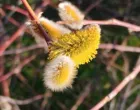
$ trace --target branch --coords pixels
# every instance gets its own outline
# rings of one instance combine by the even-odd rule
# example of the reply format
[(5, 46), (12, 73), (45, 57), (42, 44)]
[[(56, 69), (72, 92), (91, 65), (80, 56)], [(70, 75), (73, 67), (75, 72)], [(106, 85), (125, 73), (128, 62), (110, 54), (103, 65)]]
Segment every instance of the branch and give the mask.
[(109, 95), (104, 98), (96, 105), (92, 108), (90, 109), (93, 110), (98, 110), (104, 106), (104, 105), (115, 97), (127, 84), (137, 76), (140, 71), (140, 65), (138, 65), (124, 80), (112, 91)]
[(17, 12), (24, 15), (28, 17), (28, 15), (27, 11), (24, 10), (24, 9), (14, 6), (9, 5), (5, 4), (7, 5), (3, 5), (3, 8), (9, 10)]
[(0, 57), (4, 51), (16, 40), (19, 36), (23, 34), (25, 27), (25, 25), (24, 25), (20, 26), (20, 28), (6, 41), (5, 41), (3, 45), (0, 45)]
[(23, 61), (16, 67), (12, 70), (6, 74), (0, 77), (0, 82), (1, 82), (7, 79), (13, 75), (14, 74), (18, 74), (22, 69), (22, 68), (34, 59), (35, 59), (36, 56), (34, 55), (32, 56), (28, 58), (27, 58)]
[(27, 0), (21, 0), (28, 12), (31, 18), (31, 19), (35, 21), (38, 27), (38, 28), (42, 34), (44, 38), (46, 40), (46, 44), (47, 43), (52, 40), (50, 38), (49, 36), (45, 31), (41, 25), (40, 24), (37, 17), (32, 9), (28, 3)]
[(126, 110), (136, 110), (136, 107), (139, 106), (140, 100), (140, 95), (138, 95), (136, 99)]
[(99, 48), (102, 49), (114, 49), (120, 51), (133, 52), (135, 52), (140, 53), (140, 48), (139, 47), (125, 46), (113, 44), (100, 44)]
[(31, 98), (23, 100), (19, 100), (8, 97), (4, 96), (0, 96), (0, 100), (8, 102), (12, 104), (24, 105), (29, 104), (35, 101), (42, 99), (44, 96), (45, 95), (38, 95), (36, 96), (35, 96)]
[(135, 32), (139, 32), (140, 30), (140, 26), (139, 26), (132, 24), (122, 21), (115, 19), (111, 19), (107, 20), (85, 20), (84, 23), (85, 25), (89, 24), (93, 24), (106, 25), (116, 25), (128, 28), (129, 30), (133, 32), (134, 31)]
[[(140, 26), (135, 25), (133, 24), (118, 20), (113, 18), (114, 19), (104, 20), (84, 20), (84, 25), (93, 24), (106, 25), (115, 25), (125, 27), (129, 29), (129, 31), (134, 32), (140, 32)], [(61, 24), (65, 24), (65, 22), (63, 21), (59, 21), (56, 23)]]
[[(8, 40), (1, 45), (0, 46), (0, 57), (6, 49), (20, 36), (23, 34), (26, 27), (25, 25), (21, 25), (17, 31), (11, 36), (10, 37)], [(50, 3), (47, 1), (43, 1), (43, 2), (40, 7), (39, 7), (34, 11), (36, 12), (43, 11), (41, 10), (43, 6), (43, 9), (45, 7)]]
[(1, 16), (10, 22), (14, 25), (18, 27), (19, 25), (20, 27), (20, 23), (13, 18), (9, 16), (7, 18), (5, 11), (1, 8), (0, 7), (0, 12)]
[(83, 104), (82, 103), (87, 96), (89, 95), (91, 88), (92, 83), (90, 82), (89, 81), (88, 85), (86, 85), (85, 89), (80, 95), (78, 99), (74, 105), (72, 106), (71, 110), (77, 110), (77, 108), (81, 105), (79, 104)]
[(44, 45), (40, 45), (37, 44), (33, 45), (26, 47), (14, 49), (8, 50), (6, 51), (1, 55), (0, 56), (7, 55), (15, 54), (19, 54), (29, 51), (36, 49), (44, 48)]

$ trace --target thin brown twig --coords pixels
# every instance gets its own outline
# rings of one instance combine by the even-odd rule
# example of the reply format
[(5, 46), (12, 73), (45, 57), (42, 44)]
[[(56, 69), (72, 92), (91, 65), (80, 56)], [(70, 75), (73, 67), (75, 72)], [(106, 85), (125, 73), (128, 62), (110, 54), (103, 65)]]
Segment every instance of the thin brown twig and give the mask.
[(24, 25), (20, 26), (20, 27), (8, 40), (2, 45), (0, 45), (0, 57), (4, 51), (16, 40), (19, 36), (23, 34), (25, 27), (25, 25)]
[(103, 0), (98, 0), (94, 3), (93, 3), (89, 6), (88, 7), (84, 12), (85, 16), (86, 15), (95, 7), (99, 5), (102, 1)]
[(77, 110), (77, 108), (78, 108), (81, 103), (82, 105), (82, 103), (84, 100), (88, 95), (91, 89), (91, 87), (92, 83), (90, 81), (87, 86), (86, 85), (85, 89), (80, 95), (76, 102), (72, 107), (71, 110)]
[[(0, 45), (0, 57), (6, 49), (20, 36), (23, 34), (26, 27), (25, 25), (21, 25), (18, 29), (8, 40), (3, 43), (3, 45)], [(44, 8), (47, 4), (48, 6), (48, 2), (44, 1), (43, 2), (40, 7), (35, 10), (37, 12), (42, 11), (39, 9), (41, 9), (43, 5)]]
[(32, 45), (27, 47), (19, 48), (11, 50), (8, 50), (6, 51), (1, 55), (0, 56), (7, 55), (15, 54), (19, 54), (29, 51), (36, 49), (40, 48), (38, 49), (43, 48), (44, 48), (44, 45), (40, 45), (36, 44), (34, 45)]
[(99, 48), (102, 49), (111, 49), (109, 50), (113, 49), (124, 52), (135, 52), (140, 53), (140, 48), (138, 47), (126, 46), (113, 44), (108, 43), (110, 44), (100, 44)]
[[(140, 26), (136, 25), (126, 22), (122, 21), (112, 18), (113, 19), (105, 20), (84, 20), (84, 25), (90, 24), (94, 24), (105, 25), (115, 25), (125, 27), (129, 29), (129, 31), (134, 32), (140, 32)], [(56, 23), (61, 24), (65, 24), (65, 22), (63, 21), (59, 21)]]
[(137, 106), (139, 106), (140, 100), (140, 96), (139, 94), (136, 98), (136, 100), (125, 110), (136, 110)]
[[(118, 52), (114, 52), (116, 53), (112, 55), (114, 56), (112, 56), (110, 61), (108, 62), (107, 66), (107, 70), (110, 70), (111, 68), (110, 69), (111, 65), (115, 64), (115, 62), (118, 57), (119, 55), (120, 57), (121, 52), (120, 51), (116, 51)], [(129, 37), (126, 37), (121, 44), (123, 46), (125, 46), (127, 44), (128, 38)]]
[(35, 101), (42, 99), (44, 96), (45, 95), (39, 95), (35, 96), (31, 98), (23, 100), (19, 100), (8, 97), (4, 96), (0, 96), (0, 100), (2, 100), (8, 102), (12, 104), (25, 105), (29, 104)]
[[(6, 96), (10, 96), (9, 88), (9, 84), (8, 81), (4, 80), (6, 81), (4, 81), (1, 83), (3, 95)], [(0, 58), (0, 76), (1, 74), (0, 78), (3, 74), (4, 72), (4, 57), (2, 55)]]
[[(9, 82), (6, 80), (1, 83), (2, 91), (3, 95), (6, 96), (10, 96), (9, 86)], [(0, 56), (0, 78), (3, 74), (4, 76), (5, 67), (4, 69), (5, 57), (4, 56)], [(1, 32), (0, 33), (3, 34), (5, 33), (5, 30), (1, 21), (0, 24)], [(5, 39), (2, 40), (5, 41)], [(1, 44), (1, 40), (0, 42)]]
[(32, 61), (36, 56), (34, 55), (32, 56), (28, 58), (27, 58), (23, 61), (16, 67), (12, 70), (6, 74), (0, 77), (0, 82), (1, 82), (9, 78), (10, 77), (14, 74), (18, 74), (22, 69), (25, 65)]
[(16, 26), (20, 26), (20, 23), (13, 18), (11, 17), (7, 17), (5, 11), (1, 8), (0, 7), (0, 12), (1, 16), (6, 18), (9, 22)]
[(49, 44), (47, 43), (51, 41), (51, 40), (49, 36), (45, 31), (41, 25), (40, 24), (38, 20), (38, 17), (37, 17), (32, 9), (28, 3), (27, 0), (21, 0), (28, 12), (31, 18), (31, 19), (35, 21), (38, 27), (38, 28), (43, 36), (47, 44)]
[(115, 25), (124, 27), (128, 28), (131, 32), (139, 32), (140, 30), (140, 26), (135, 25), (133, 24), (118, 20), (113, 18), (114, 19), (104, 20), (85, 20), (84, 23), (85, 25), (89, 24), (93, 24), (106, 25)]
[(15, 6), (9, 5), (5, 4), (7, 5), (3, 5), (3, 8), (9, 10), (17, 12), (24, 15), (28, 17), (28, 15), (27, 11), (21, 8)]
[(132, 72), (117, 86), (111, 93), (104, 98), (96, 105), (92, 108), (90, 109), (93, 110), (98, 110), (103, 107), (106, 103), (113, 99), (125, 86), (139, 74), (140, 70), (140, 65), (136, 66)]
[(126, 98), (130, 97), (132, 94), (139, 90), (140, 90), (140, 84), (138, 85), (134, 86), (136, 87), (131, 88), (131, 90), (130, 91), (126, 93)]

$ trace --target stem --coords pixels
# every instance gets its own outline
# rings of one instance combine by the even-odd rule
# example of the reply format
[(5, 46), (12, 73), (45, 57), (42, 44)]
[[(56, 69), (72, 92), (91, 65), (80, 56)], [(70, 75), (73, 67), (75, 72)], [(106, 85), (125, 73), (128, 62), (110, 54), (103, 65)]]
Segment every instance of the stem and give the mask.
[(39, 29), (43, 36), (46, 41), (47, 44), (50, 40), (51, 41), (50, 37), (48, 35), (44, 30), (42, 26), (39, 24), (38, 19), (34, 12), (28, 3), (27, 0), (21, 0), (28, 12), (31, 18), (31, 20), (37, 21), (36, 22), (36, 23)]

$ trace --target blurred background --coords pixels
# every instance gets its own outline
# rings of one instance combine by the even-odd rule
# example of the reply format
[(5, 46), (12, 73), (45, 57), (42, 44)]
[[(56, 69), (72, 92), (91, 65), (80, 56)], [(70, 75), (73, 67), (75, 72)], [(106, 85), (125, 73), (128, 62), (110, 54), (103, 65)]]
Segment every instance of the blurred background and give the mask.
[[(140, 61), (140, 52), (130, 51), (129, 50), (119, 51), (115, 49), (100, 48), (99, 47), (97, 57), (87, 64), (80, 66), (78, 70), (78, 74), (71, 89), (68, 89), (63, 92), (52, 92), (44, 87), (43, 80), (43, 76), (44, 68), (47, 62), (47, 54), (44, 49), (37, 45), (34, 38), (30, 34), (26, 32), (25, 22), (29, 19), (27, 12), (25, 8), (20, 0), (0, 0), (0, 67), (0, 110), (88, 110), (96, 104), (114, 89), (133, 69)], [(82, 12), (86, 14), (85, 19), (90, 20), (106, 20), (114, 18), (131, 24), (140, 25), (140, 0), (73, 0), (68, 0), (72, 3), (78, 7)], [(138, 75), (133, 81), (129, 82), (127, 86), (112, 100), (104, 106), (101, 110), (140, 110), (140, 78)], [(133, 32), (128, 29), (124, 27), (111, 25), (101, 25), (102, 32), (101, 35), (101, 44), (107, 44), (118, 45), (126, 47), (128, 46), (140, 48), (140, 32)], [(43, 12), (43, 16), (55, 21), (59, 21), (60, 19), (58, 15), (57, 6), (60, 1), (58, 0), (28, 0), (29, 3), (34, 10), (36, 10), (36, 13)], [(4, 101), (6, 96), (13, 99), (7, 99), (9, 101)], [(17, 98), (16, 102), (12, 101)]]

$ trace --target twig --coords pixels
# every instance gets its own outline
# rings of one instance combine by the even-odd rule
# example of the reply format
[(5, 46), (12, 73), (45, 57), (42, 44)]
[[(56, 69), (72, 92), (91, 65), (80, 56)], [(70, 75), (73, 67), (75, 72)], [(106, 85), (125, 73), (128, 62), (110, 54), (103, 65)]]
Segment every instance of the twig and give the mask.
[(111, 19), (107, 20), (85, 20), (84, 23), (85, 25), (89, 24), (93, 24), (106, 25), (116, 25), (128, 28), (129, 30), (133, 32), (134, 31), (135, 32), (139, 32), (140, 30), (140, 26), (139, 26), (132, 24), (122, 21), (115, 19)]
[[(113, 18), (114, 19), (104, 20), (84, 20), (84, 25), (90, 24), (94, 24), (105, 25), (115, 25), (124, 27), (128, 28), (131, 32), (139, 32), (140, 30), (140, 26), (129, 23), (115, 19)], [(61, 21), (56, 22), (59, 24), (65, 24), (65, 22)]]
[(139, 105), (140, 101), (140, 95), (138, 95), (135, 101), (133, 101), (135, 102), (131, 104), (126, 110), (136, 110), (136, 107)]
[(40, 48), (44, 48), (44, 45), (40, 45), (37, 44), (33, 45), (30, 46), (17, 49), (9, 50), (6, 51), (1, 55), (0, 56), (14, 54), (21, 54), (21, 53), (29, 51)]
[(27, 10), (26, 12), (25, 10), (15, 6), (8, 5), (4, 5), (3, 8), (5, 8), (5, 9), (17, 12), (26, 16), (28, 16)]
[(22, 68), (36, 57), (34, 54), (33, 56), (32, 56), (28, 58), (27, 58), (23, 61), (16, 67), (8, 73), (3, 76), (0, 77), (0, 82), (1, 82), (7, 79), (14, 74), (18, 74), (22, 69)]
[(120, 103), (120, 107), (119, 108), (120, 110), (124, 110), (126, 105), (127, 99), (128, 101), (127, 92), (128, 94), (131, 89), (133, 84), (133, 81), (131, 81), (127, 86), (124, 93), (121, 94), (123, 94), (122, 97), (122, 101)]
[(101, 44), (99, 48), (102, 49), (114, 49), (120, 51), (133, 52), (135, 52), (140, 53), (140, 48), (139, 47), (125, 46), (113, 44)]
[[(10, 96), (9, 87), (8, 81), (4, 80), (6, 81), (4, 81), (1, 83), (3, 95), (6, 96)], [(2, 57), (4, 56), (0, 57), (0, 75), (2, 75), (4, 72), (4, 57)], [(1, 77), (2, 76), (0, 76), (0, 77)]]
[[(4, 43), (3, 45), (0, 45), (0, 57), (6, 49), (7, 48), (20, 36), (24, 33), (25, 27), (26, 29), (25, 25), (21, 25), (17, 31), (5, 42)], [(44, 8), (47, 4), (48, 6), (48, 2), (44, 1), (41, 5), (41, 6), (34, 11), (38, 12), (42, 10), (39, 9), (41, 9), (43, 5)]]
[(127, 99), (129, 97), (134, 93), (139, 90), (140, 90), (140, 84), (138, 85), (137, 85), (133, 88), (127, 93), (126, 94)]
[(20, 26), (20, 23), (13, 18), (11, 17), (7, 17), (6, 14), (2, 8), (0, 8), (0, 13), (2, 16), (4, 18), (10, 22), (14, 25), (16, 26)]
[(7, 47), (8, 49), (9, 45), (11, 45), (19, 36), (23, 34), (24, 31), (23, 30), (25, 29), (25, 25), (24, 25), (20, 26), (20, 27), (8, 40), (2, 45), (0, 45), (0, 57), (2, 54), (6, 49)]
[(140, 65), (139, 65), (131, 72), (133, 73), (131, 73), (117, 86), (109, 95), (104, 98), (96, 105), (92, 108), (90, 109), (93, 110), (98, 110), (104, 106), (104, 105), (115, 97), (127, 84), (137, 76), (140, 71)]
[(103, 0), (98, 0), (94, 3), (93, 3), (89, 6), (88, 7), (84, 12), (85, 16), (86, 15), (95, 7), (99, 5), (102, 1)]
[(46, 41), (47, 44), (49, 41), (51, 41), (51, 40), (49, 36), (45, 31), (41, 25), (40, 25), (37, 17), (32, 9), (28, 3), (27, 0), (21, 0), (28, 12), (31, 18), (31, 19), (35, 21), (38, 27), (38, 28)]
[[(4, 96), (10, 96), (9, 86), (9, 82), (6, 80), (1, 83), (2, 91)], [(3, 74), (4, 76), (5, 67), (4, 69), (5, 57), (4, 56), (0, 56), (0, 78)], [(1, 32), (0, 33), (3, 34), (5, 33), (5, 30), (1, 22), (0, 23)], [(2, 40), (5, 41), (5, 39)], [(1, 40), (0, 43), (2, 42)]]
[(35, 101), (42, 99), (44, 96), (45, 95), (39, 95), (35, 96), (31, 98), (23, 100), (19, 100), (8, 97), (4, 96), (0, 96), (0, 100), (2, 100), (8, 102), (12, 104), (24, 105), (29, 104)]
[(77, 108), (78, 108), (81, 103), (82, 105), (82, 103), (84, 100), (88, 95), (91, 89), (91, 85), (92, 83), (90, 81), (89, 83), (86, 87), (85, 89), (80, 95), (76, 102), (72, 107), (71, 110), (77, 110)]

